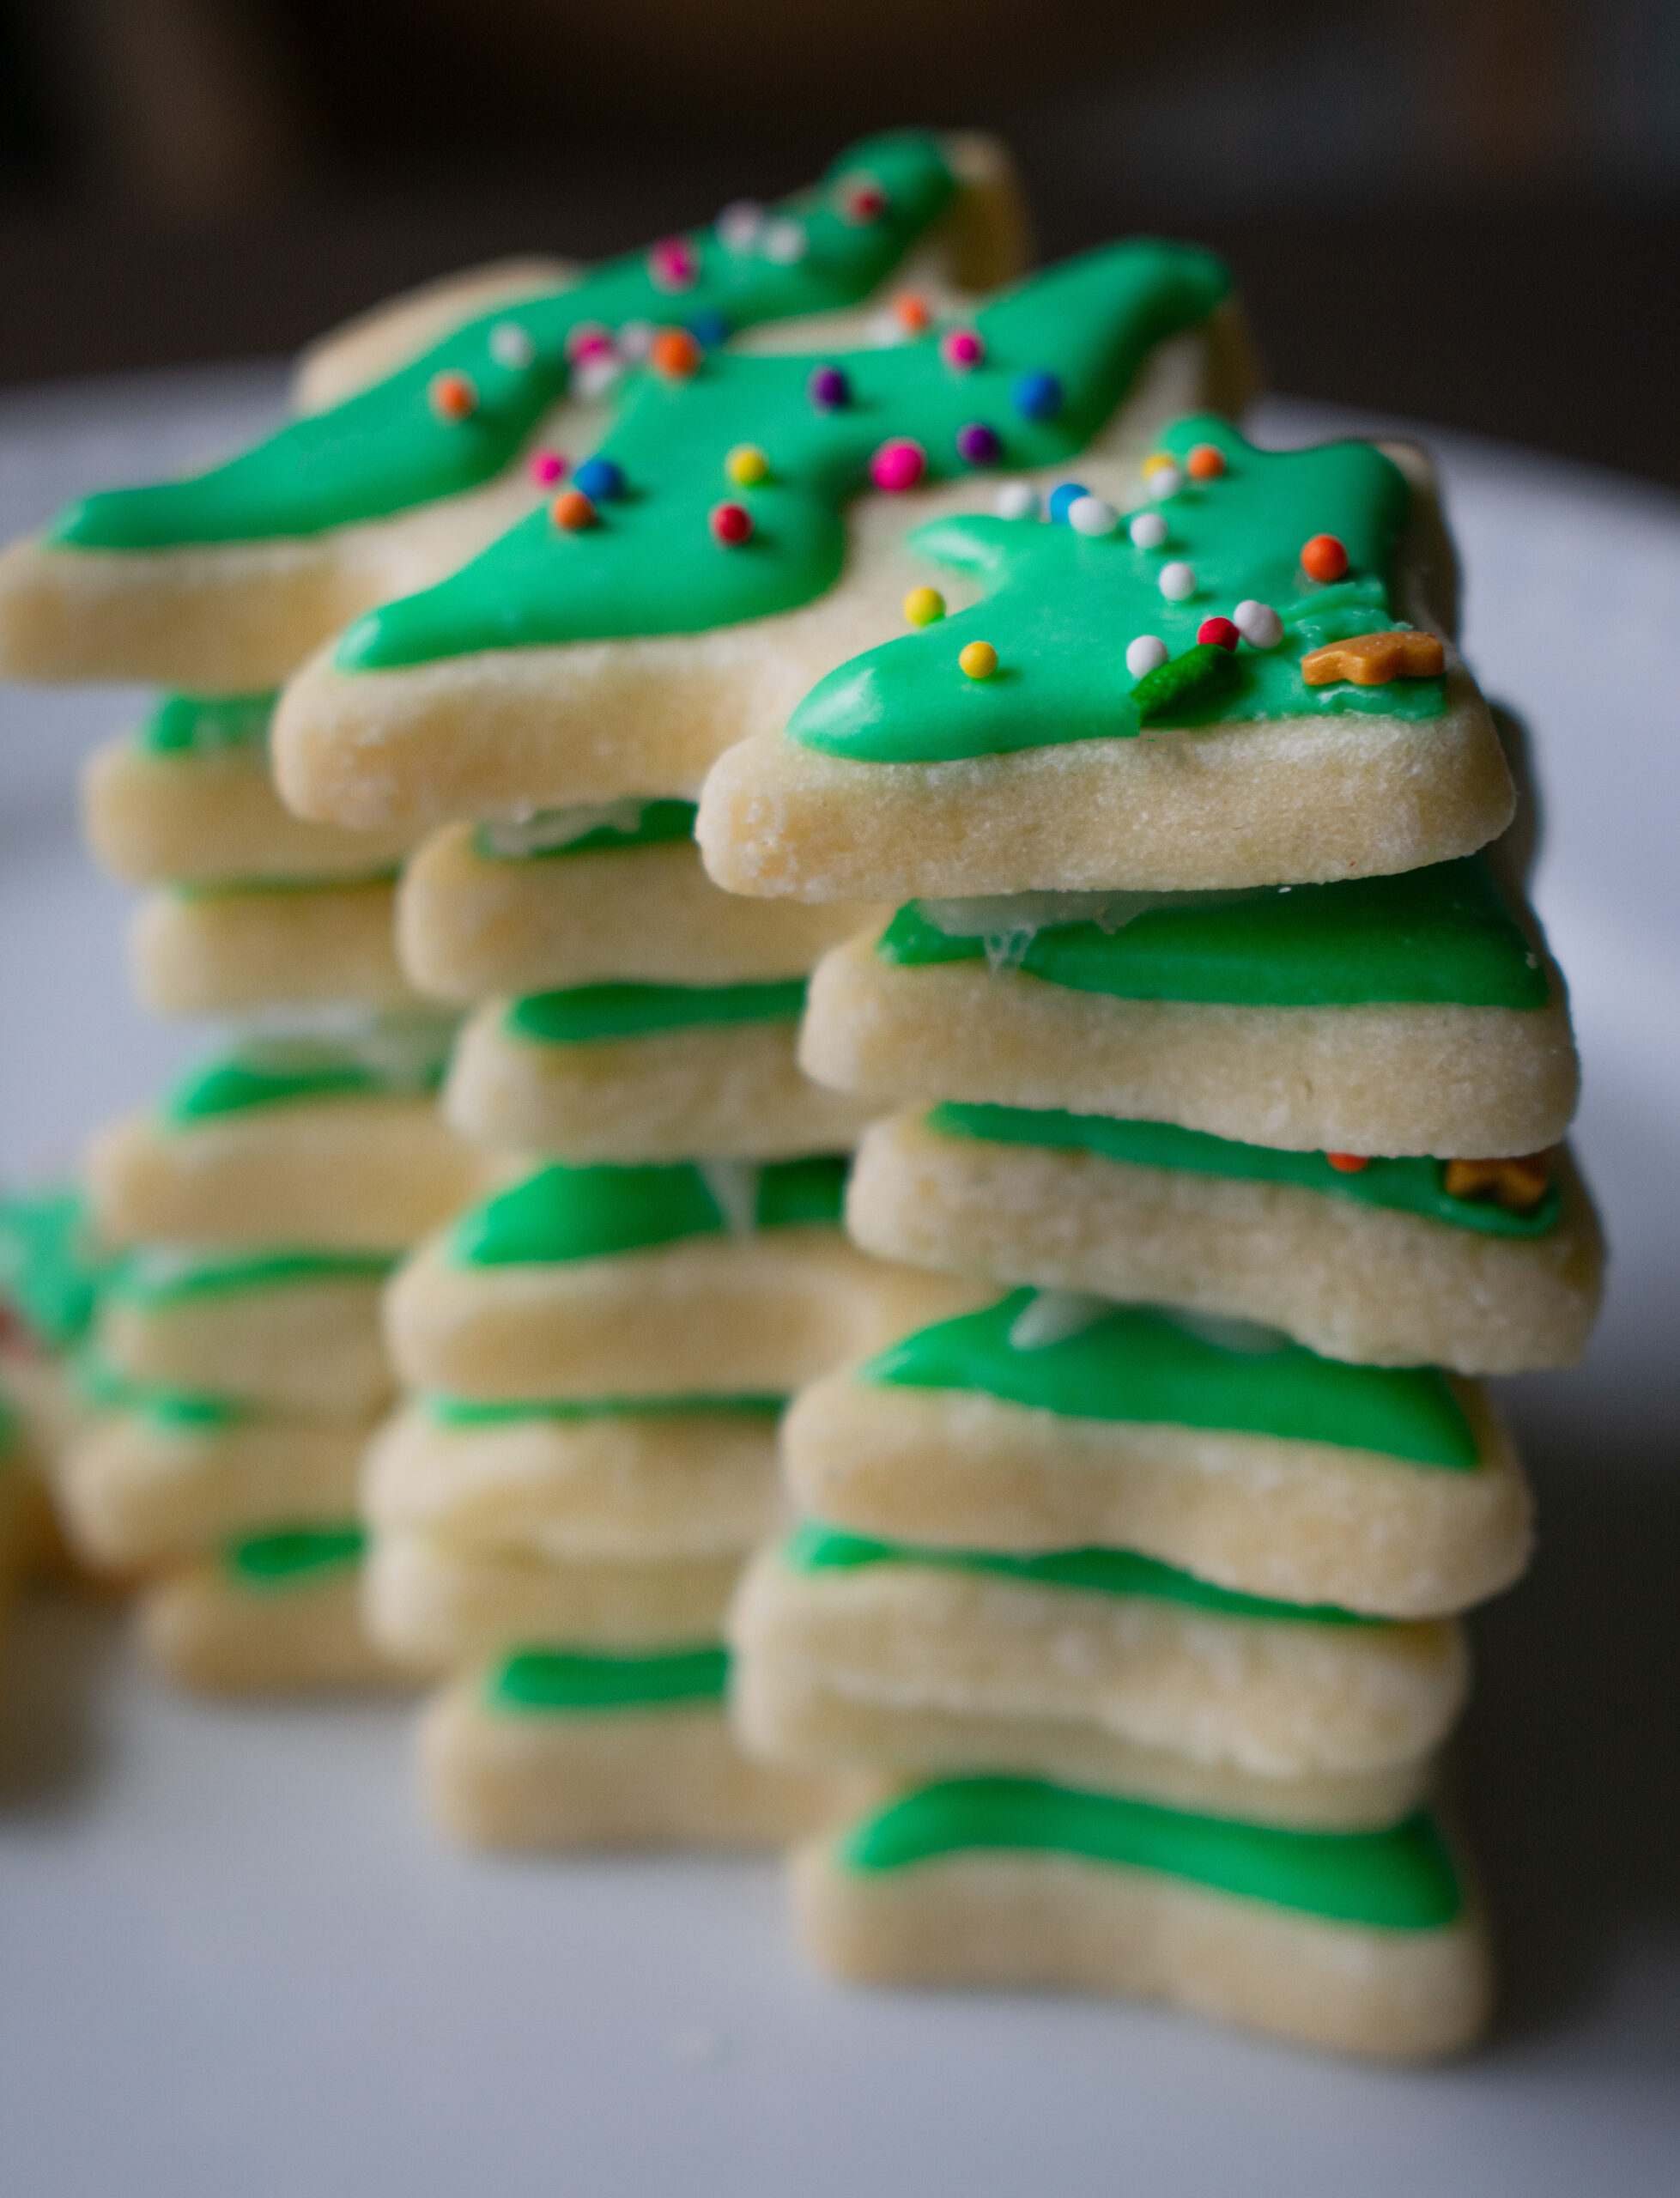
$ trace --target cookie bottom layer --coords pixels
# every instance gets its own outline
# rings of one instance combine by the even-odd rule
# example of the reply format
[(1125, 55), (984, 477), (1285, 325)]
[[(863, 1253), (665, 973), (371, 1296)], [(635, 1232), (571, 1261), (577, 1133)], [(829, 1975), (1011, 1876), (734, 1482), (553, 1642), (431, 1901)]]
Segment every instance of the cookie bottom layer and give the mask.
[(881, 1984), (1078, 1990), (1142, 1999), (1332, 2052), (1400, 2061), (1433, 2059), (1466, 2048), (1485, 2025), (1491, 1990), (1484, 1935), (1475, 1919), (1409, 1932), (1339, 1923), (1202, 1888), (1139, 1869), (1053, 1855), (973, 1851), (890, 1870), (858, 1872), (826, 1841), (802, 1850), (790, 1873), (794, 1922), (804, 1948), (822, 1968), (855, 1982)]
[(212, 1394), (277, 1411), (340, 1419), (372, 1415), (389, 1395), (391, 1377), (379, 1331), (379, 1280), (337, 1276), (276, 1282), (273, 1286), (227, 1287), (147, 1303), (109, 1295), (99, 1317), (99, 1350), (118, 1372), (143, 1385)]
[(161, 1675), (190, 1690), (213, 1694), (248, 1695), (350, 1691), (406, 1686), (413, 1683), (371, 1639), (361, 1621), (355, 1567), (337, 1568), (324, 1576), (253, 1590), (231, 1582), (218, 1558), (206, 1557), (162, 1576), (142, 1594), (139, 1610), (141, 1640), (146, 1659)]
[(379, 1011), (414, 1008), (419, 1000), (397, 962), (393, 932), (395, 888), (385, 880), (357, 883), (221, 888), (201, 895), (155, 890), (142, 901), (128, 937), (132, 979), (143, 1005), (155, 1013), (174, 1017), (214, 1016), (270, 1006), (355, 1005)]

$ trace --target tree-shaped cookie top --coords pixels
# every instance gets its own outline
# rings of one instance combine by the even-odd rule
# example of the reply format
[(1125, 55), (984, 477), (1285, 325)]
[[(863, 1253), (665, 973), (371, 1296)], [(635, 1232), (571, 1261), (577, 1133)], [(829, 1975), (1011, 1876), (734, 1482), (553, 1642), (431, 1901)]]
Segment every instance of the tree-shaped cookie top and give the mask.
[(869, 139), (848, 149), (819, 185), (769, 209), (731, 208), (717, 224), (600, 265), (579, 283), (476, 317), (394, 373), (325, 411), (295, 420), (252, 449), (197, 478), (92, 495), (64, 510), (48, 531), (56, 546), (124, 551), (301, 535), (385, 515), (481, 484), (504, 469), (597, 343), (631, 325), (680, 322), (708, 344), (756, 323), (852, 305), (879, 286), (949, 204), (955, 184), (937, 137), (907, 131)]
[(1076, 490), (1052, 494), (1049, 518), (951, 517), (919, 529), (910, 544), (935, 562), (976, 577), (987, 590), (984, 601), (853, 659), (819, 683), (796, 710), (787, 731), (801, 744), (852, 760), (893, 762), (942, 761), (1180, 726), (1353, 711), (1426, 718), (1444, 707), (1440, 677), (1390, 677), (1385, 684), (1309, 683), (1301, 660), (1326, 644), (1396, 626), (1388, 591), (1410, 495), (1401, 471), (1372, 444), (1347, 441), (1286, 452), (1262, 452), (1217, 417), (1181, 420), (1161, 438), (1165, 466), (1149, 477), (1166, 490), (1127, 521)]
[(1208, 316), (1229, 286), (1222, 264), (1191, 247), (1135, 241), (1096, 251), (1031, 279), (981, 310), (971, 325), (931, 331), (915, 341), (819, 358), (655, 348), (651, 366), (631, 386), (607, 438), (567, 489), (440, 586), (372, 611), (345, 635), (336, 658), (342, 671), (385, 669), (484, 650), (700, 630), (791, 610), (819, 597), (838, 578), (846, 557), (845, 505), (868, 485), (898, 490), (1001, 463), (1029, 467), (1059, 463), (1083, 446), (1113, 413), (1152, 345)]

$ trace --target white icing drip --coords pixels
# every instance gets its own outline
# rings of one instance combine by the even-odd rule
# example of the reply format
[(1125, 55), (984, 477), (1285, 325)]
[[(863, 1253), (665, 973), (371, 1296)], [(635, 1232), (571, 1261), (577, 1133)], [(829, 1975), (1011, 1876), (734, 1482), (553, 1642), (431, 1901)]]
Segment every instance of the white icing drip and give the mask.
[(1053, 1290), (1040, 1290), (1016, 1316), (1008, 1333), (1010, 1348), (1026, 1351), (1049, 1347), (1095, 1324), (1113, 1309), (1109, 1301), (1087, 1293)]
[(755, 1227), (761, 1166), (754, 1162), (713, 1158), (695, 1162), (696, 1169), (722, 1215), (728, 1235), (737, 1239), (753, 1236)]
[(497, 857), (513, 860), (567, 846), (603, 827), (628, 834), (636, 832), (649, 802), (632, 796), (605, 805), (580, 805), (564, 808), (538, 811), (512, 820), (486, 823), (481, 828), (487, 845)]
[(313, 1013), (295, 1011), (252, 1021), (228, 1050), (227, 1060), (255, 1072), (282, 1076), (343, 1065), (360, 1069), (385, 1090), (397, 1094), (426, 1092), (446, 1060), (459, 1019), (452, 1015), (423, 1012), (369, 1021), (365, 1011), (340, 1007)]
[(1032, 938), (1040, 930), (1091, 921), (1107, 934), (1118, 932), (1149, 910), (1159, 908), (1194, 908), (1232, 904), (1254, 900), (1279, 889), (1260, 887), (1180, 891), (1108, 890), (1099, 891), (1048, 891), (957, 899), (922, 899), (916, 903), (924, 919), (947, 936), (963, 938)]
[(1270, 1355), (1289, 1347), (1290, 1339), (1282, 1332), (1271, 1327), (1240, 1317), (1215, 1315), (1186, 1308), (1161, 1308), (1176, 1325), (1202, 1341), (1222, 1350), (1252, 1356)]

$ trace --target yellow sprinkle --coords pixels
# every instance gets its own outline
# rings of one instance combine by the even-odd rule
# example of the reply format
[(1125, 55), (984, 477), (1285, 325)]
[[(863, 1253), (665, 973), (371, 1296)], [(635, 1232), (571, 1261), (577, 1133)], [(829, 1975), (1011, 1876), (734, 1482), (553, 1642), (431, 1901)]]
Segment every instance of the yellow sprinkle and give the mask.
[(931, 586), (923, 586), (912, 589), (904, 598), (902, 608), (905, 617), (913, 626), (923, 627), (942, 619), (946, 614), (946, 604), (939, 592)]
[(963, 672), (971, 679), (984, 680), (992, 677), (997, 671), (998, 660), (995, 648), (987, 642), (977, 641), (966, 645), (959, 655), (959, 664)]
[(1148, 456), (1142, 461), (1141, 472), (1146, 479), (1153, 472), (1165, 469), (1177, 470), (1176, 462), (1169, 453), (1156, 452)]
[(761, 447), (749, 444), (734, 446), (725, 459), (725, 471), (729, 478), (738, 486), (749, 487), (762, 483), (769, 477), (770, 469), (767, 456)]

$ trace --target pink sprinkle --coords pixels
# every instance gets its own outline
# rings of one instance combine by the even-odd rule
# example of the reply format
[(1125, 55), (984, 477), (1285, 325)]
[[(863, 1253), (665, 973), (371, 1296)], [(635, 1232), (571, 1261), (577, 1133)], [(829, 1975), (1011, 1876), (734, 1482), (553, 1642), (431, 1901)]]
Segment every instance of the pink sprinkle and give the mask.
[(573, 361), (611, 353), (614, 349), (612, 331), (598, 322), (579, 323), (572, 330), (567, 340), (566, 349), (568, 361)]
[(673, 236), (653, 246), (649, 254), (649, 271), (657, 288), (675, 292), (693, 287), (699, 276), (698, 260), (686, 239)]
[(546, 488), (551, 487), (562, 478), (566, 471), (566, 460), (560, 452), (544, 448), (533, 452), (529, 463), (531, 478), (538, 485)]
[(870, 462), (870, 477), (876, 488), (889, 494), (908, 491), (919, 485), (925, 475), (927, 464), (926, 453), (919, 442), (908, 438), (894, 438), (879, 446)]
[(959, 371), (968, 371), (978, 366), (985, 357), (985, 344), (978, 332), (971, 329), (955, 329), (949, 331), (942, 339), (941, 352), (947, 365)]

